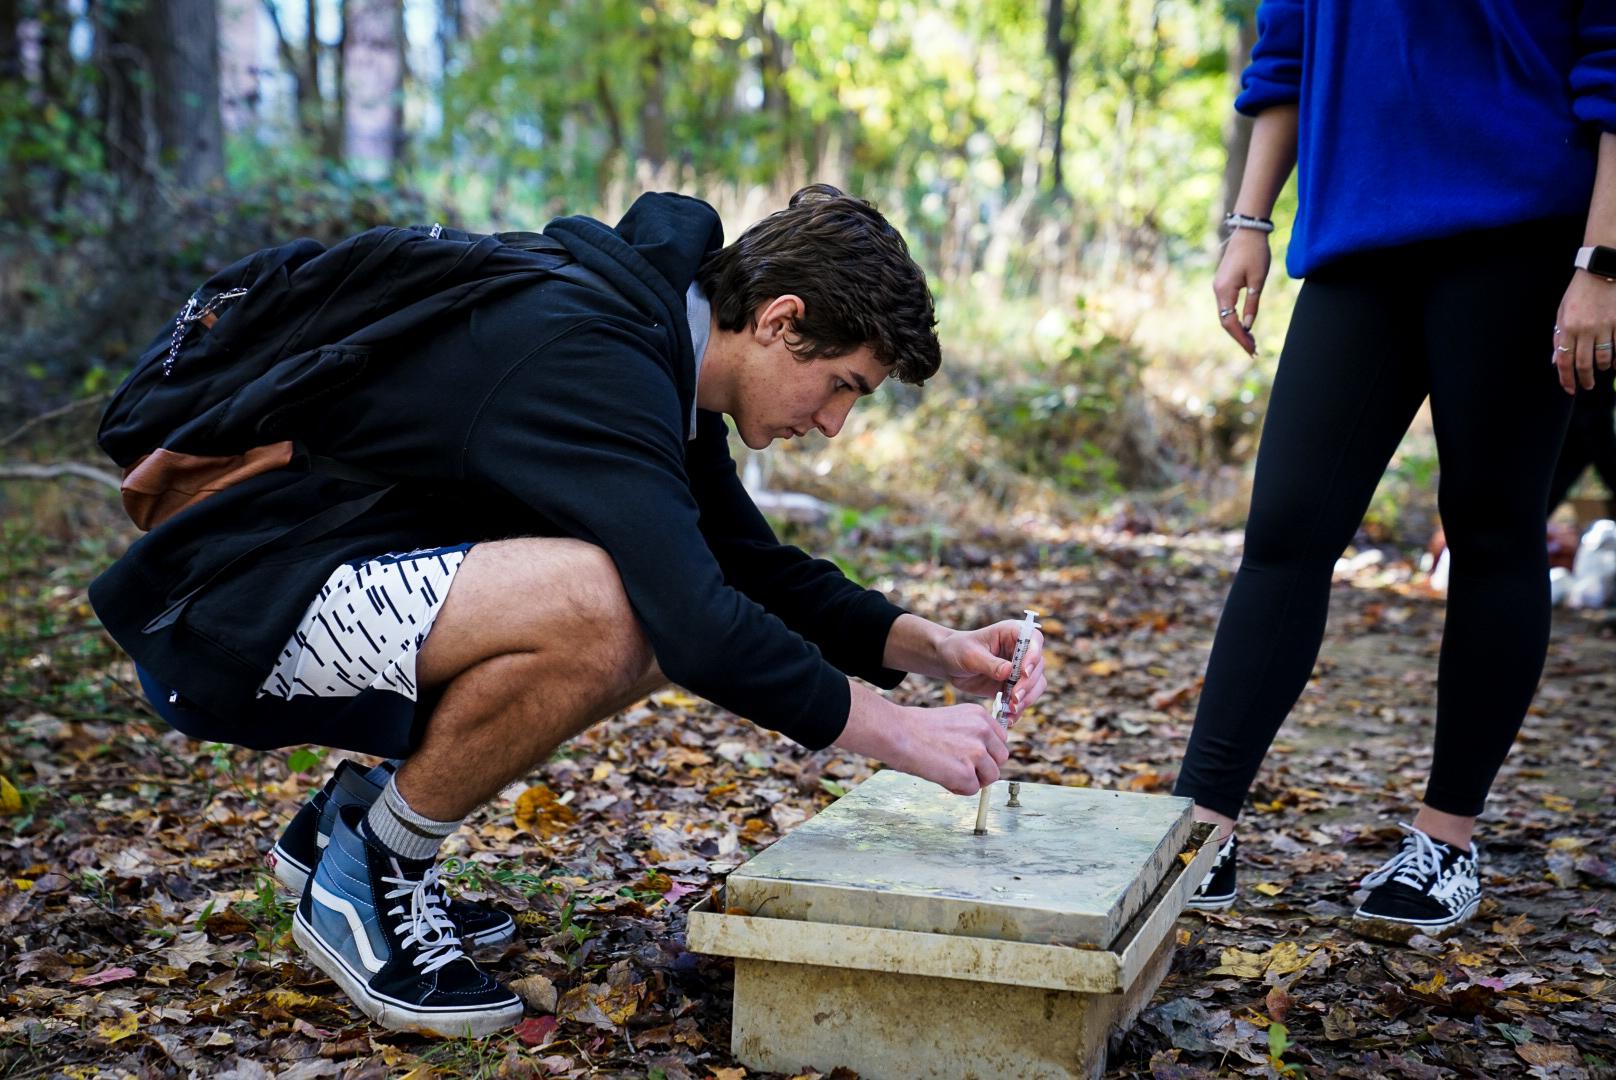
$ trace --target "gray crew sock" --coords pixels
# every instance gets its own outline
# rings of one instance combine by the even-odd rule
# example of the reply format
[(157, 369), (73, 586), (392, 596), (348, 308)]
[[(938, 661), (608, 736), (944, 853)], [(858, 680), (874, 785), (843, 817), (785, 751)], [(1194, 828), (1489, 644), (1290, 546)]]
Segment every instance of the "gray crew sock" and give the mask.
[(366, 824), (372, 837), (392, 853), (402, 858), (416, 860), (429, 860), (435, 857), (443, 840), (459, 828), (463, 821), (442, 822), (427, 818), (411, 808), (398, 790), (396, 774), (390, 777), (385, 787), (367, 813)]

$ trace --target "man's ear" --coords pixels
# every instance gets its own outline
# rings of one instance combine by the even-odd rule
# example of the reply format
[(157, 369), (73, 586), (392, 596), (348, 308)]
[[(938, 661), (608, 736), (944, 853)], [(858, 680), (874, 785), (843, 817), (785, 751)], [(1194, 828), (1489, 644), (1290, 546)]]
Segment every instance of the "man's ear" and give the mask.
[(805, 305), (801, 298), (793, 294), (784, 294), (761, 305), (756, 313), (754, 323), (754, 333), (761, 344), (768, 345), (791, 333), (796, 323), (803, 316)]

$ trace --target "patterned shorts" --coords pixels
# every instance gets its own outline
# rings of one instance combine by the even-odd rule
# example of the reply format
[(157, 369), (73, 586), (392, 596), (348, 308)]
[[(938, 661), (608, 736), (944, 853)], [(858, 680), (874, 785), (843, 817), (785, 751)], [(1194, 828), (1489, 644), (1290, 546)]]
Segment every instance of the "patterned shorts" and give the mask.
[(392, 554), (339, 566), (328, 578), (284, 648), (273, 671), (259, 689), (258, 696), (290, 699), (305, 695), (323, 698), (355, 697), (368, 689), (389, 690), (413, 701), (417, 699), (416, 658), (471, 543)]

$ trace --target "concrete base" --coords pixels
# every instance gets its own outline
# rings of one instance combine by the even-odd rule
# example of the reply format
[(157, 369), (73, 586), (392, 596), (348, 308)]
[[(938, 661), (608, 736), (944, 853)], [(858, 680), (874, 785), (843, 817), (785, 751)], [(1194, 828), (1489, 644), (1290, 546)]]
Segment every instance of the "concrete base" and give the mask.
[(1174, 950), (1171, 937), (1159, 946), (1126, 993), (1099, 994), (747, 959), (736, 959), (732, 1054), (749, 1069), (794, 1074), (810, 1068), (826, 1073), (836, 1066), (850, 1067), (864, 1080), (998, 1080), (1009, 1077), (1042, 1080), (1101, 1076), (1110, 1036), (1131, 1026), (1165, 976)]

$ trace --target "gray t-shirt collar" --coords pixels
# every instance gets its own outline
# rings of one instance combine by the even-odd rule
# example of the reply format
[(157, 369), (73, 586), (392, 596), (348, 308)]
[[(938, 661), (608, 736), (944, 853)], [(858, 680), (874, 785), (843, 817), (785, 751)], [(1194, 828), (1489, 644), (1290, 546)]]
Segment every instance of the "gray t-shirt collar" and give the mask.
[[(695, 373), (698, 387), (700, 370), (704, 352), (709, 340), (711, 324), (711, 305), (696, 282), (692, 281), (685, 296), (687, 319), (691, 334), (695, 360)], [(696, 407), (693, 403), (687, 439), (694, 439), (696, 435)]]

